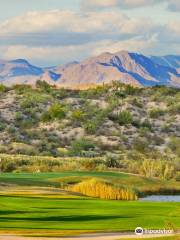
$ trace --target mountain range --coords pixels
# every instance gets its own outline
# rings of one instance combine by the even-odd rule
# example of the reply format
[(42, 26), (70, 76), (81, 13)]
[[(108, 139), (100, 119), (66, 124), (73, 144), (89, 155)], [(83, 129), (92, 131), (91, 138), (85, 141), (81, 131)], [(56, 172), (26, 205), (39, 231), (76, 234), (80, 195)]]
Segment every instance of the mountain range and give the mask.
[(180, 87), (180, 55), (170, 55), (161, 57), (157, 56), (146, 56), (141, 54), (124, 51), (121, 51), (116, 53), (111, 53), (107, 52), (103, 53), (98, 56), (88, 58), (80, 62), (74, 62), (61, 66), (49, 67), (43, 68), (35, 66), (23, 59), (18, 59), (10, 61), (0, 60), (0, 82), (6, 85), (25, 84), (35, 85), (37, 80), (42, 80), (46, 81), (50, 84), (72, 88), (86, 88), (93, 85), (97, 85), (105, 83), (109, 83), (114, 80), (127, 84), (131, 84), (135, 86), (144, 86), (165, 85), (169, 86)]

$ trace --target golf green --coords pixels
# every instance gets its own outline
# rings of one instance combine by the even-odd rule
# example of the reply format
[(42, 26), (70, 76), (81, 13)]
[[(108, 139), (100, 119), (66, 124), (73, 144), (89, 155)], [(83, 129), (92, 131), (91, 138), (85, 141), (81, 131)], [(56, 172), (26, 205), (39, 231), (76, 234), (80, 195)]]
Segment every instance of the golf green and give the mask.
[(0, 233), (26, 233), (30, 233), (50, 236), (53, 235), (68, 235), (76, 233), (89, 232), (112, 232), (116, 231), (120, 232), (124, 231), (126, 232), (133, 231), (137, 227), (141, 227), (151, 229), (167, 228), (180, 229), (180, 203), (167, 203), (130, 201), (118, 201), (95, 199), (71, 194), (60, 190), (60, 182), (73, 181), (78, 181), (79, 178), (90, 177), (98, 177), (125, 183), (129, 186), (133, 181), (138, 187), (143, 180), (150, 186), (155, 184), (155, 180), (151, 180), (141, 177), (118, 173), (111, 173), (66, 172), (62, 173), (26, 174), (0, 174)]

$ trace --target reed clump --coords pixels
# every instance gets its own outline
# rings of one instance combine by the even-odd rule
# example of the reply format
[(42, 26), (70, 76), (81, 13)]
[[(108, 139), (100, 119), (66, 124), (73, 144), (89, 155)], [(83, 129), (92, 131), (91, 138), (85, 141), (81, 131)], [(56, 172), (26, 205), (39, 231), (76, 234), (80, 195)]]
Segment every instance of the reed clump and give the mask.
[(109, 184), (109, 183), (101, 181), (101, 180), (93, 178), (93, 179), (83, 181), (77, 184), (68, 187), (68, 190), (79, 193), (90, 197), (94, 197), (102, 199), (117, 200), (127, 200), (129, 201), (138, 199), (138, 197), (135, 192), (129, 189), (119, 188)]

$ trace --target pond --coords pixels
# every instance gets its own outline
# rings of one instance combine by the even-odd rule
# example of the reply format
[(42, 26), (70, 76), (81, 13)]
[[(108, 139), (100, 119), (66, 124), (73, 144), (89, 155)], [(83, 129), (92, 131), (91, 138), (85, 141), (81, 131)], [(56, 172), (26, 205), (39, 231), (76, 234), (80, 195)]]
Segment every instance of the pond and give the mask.
[(150, 195), (152, 196), (148, 196), (143, 198), (138, 199), (141, 201), (145, 201), (160, 202), (180, 202), (180, 195)]

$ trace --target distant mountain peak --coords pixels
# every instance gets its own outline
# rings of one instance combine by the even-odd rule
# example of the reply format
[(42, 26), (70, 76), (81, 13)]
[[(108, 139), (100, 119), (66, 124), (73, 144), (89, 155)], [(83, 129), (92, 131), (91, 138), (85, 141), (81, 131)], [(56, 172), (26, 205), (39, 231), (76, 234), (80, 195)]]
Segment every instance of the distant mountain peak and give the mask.
[(44, 80), (51, 84), (55, 84), (59, 86), (74, 88), (79, 88), (82, 86), (90, 86), (105, 83), (109, 83), (115, 80), (120, 81), (123, 83), (139, 86), (145, 86), (164, 85), (180, 87), (180, 76), (179, 72), (180, 66), (180, 56), (176, 56), (170, 55), (162, 57), (154, 56), (146, 56), (142, 54), (122, 50), (115, 53), (105, 52), (101, 53), (100, 55), (88, 58), (80, 62), (74, 61), (62, 66), (41, 68), (30, 64), (26, 59), (17, 59), (10, 61), (0, 61), (0, 82), (10, 85), (20, 83), (35, 84), (38, 79)]
[(12, 60), (8, 62), (12, 63), (16, 64), (14, 63), (21, 64), (25, 64), (30, 65), (28, 61), (24, 59), (14, 59), (16, 60)]

